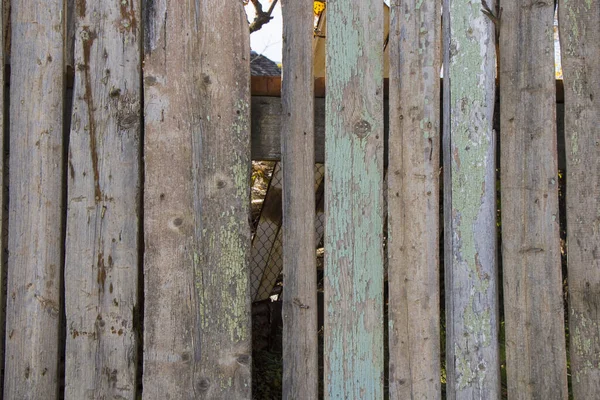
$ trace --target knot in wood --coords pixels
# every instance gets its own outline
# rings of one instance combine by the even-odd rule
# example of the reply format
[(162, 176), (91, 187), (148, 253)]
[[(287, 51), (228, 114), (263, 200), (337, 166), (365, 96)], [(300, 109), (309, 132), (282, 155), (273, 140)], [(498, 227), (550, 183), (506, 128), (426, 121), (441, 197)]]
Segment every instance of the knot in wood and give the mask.
[(371, 131), (371, 127), (370, 123), (365, 120), (360, 120), (354, 124), (354, 132), (359, 138), (363, 138), (367, 136)]

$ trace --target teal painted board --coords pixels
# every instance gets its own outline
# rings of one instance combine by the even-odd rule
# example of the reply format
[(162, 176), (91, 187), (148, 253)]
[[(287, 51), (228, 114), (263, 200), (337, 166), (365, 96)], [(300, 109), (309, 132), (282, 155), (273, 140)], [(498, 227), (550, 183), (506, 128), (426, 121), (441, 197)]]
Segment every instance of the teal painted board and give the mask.
[(325, 162), (325, 211), (326, 215), (325, 242), (325, 399), (363, 398), (368, 399), (380, 399), (383, 395), (383, 201), (382, 197), (383, 169), (383, 5), (380, 0), (359, 1), (338, 0), (328, 2), (326, 126)]
[(494, 27), (492, 21), (482, 13), (480, 1), (445, 0), (443, 13), (444, 39), (444, 114), (443, 145), (444, 177), (444, 216), (445, 220), (444, 257), (445, 278), (447, 393), (448, 399), (498, 399), (500, 395), (500, 368), (498, 342), (498, 309), (497, 296), (496, 245), (495, 137), (492, 127), (495, 93), (495, 62)]
[(590, 0), (562, 0), (559, 7), (559, 21), (565, 97), (565, 130), (567, 170), (567, 226), (568, 264), (570, 360), (573, 395), (574, 399), (588, 399), (597, 398), (600, 385), (600, 169), (600, 62), (600, 3)]
[(388, 221), (387, 225), (389, 338), (389, 387), (391, 399), (441, 399), (440, 366), (440, 314), (439, 291), (440, 181), (440, 101), (441, 33), (439, 0), (408, 0), (399, 4), (392, 2), (391, 9), (389, 47), (390, 61), (389, 75), (390, 126), (388, 143), (389, 155), (387, 181)]

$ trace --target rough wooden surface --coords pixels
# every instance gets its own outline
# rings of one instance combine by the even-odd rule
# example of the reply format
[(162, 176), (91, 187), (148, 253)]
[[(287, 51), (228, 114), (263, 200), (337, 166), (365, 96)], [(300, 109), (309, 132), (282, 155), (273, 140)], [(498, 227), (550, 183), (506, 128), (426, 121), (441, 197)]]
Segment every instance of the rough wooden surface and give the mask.
[[(0, 343), (4, 343), (5, 339), (5, 315), (6, 293), (4, 289), (6, 285), (6, 255), (5, 251), (7, 244), (7, 238), (6, 234), (8, 220), (6, 187), (7, 180), (6, 155), (6, 137), (5, 128), (6, 124), (4, 111), (0, 117), (0, 234), (0, 248), (4, 250), (0, 254), (0, 288), (2, 288), (0, 296), (0, 303), (3, 307), (0, 311)], [(5, 111), (6, 103), (5, 98), (6, 94), (5, 77), (5, 62), (0, 62), (0, 109)], [(0, 5), (0, 32), (4, 32), (6, 25), (5, 13), (6, 9)], [(0, 353), (0, 363), (4, 364), (4, 346), (1, 346)], [(0, 34), (0, 49), (4, 49), (5, 40), (3, 34)], [(4, 372), (0, 373), (0, 382), (4, 382)]]
[(383, 61), (381, 39), (383, 35), (383, 8), (380, 0), (361, 1), (338, 0), (328, 3), (327, 51), (326, 142), (326, 174), (325, 193), (326, 197), (325, 278), (325, 321), (324, 374), (326, 399), (358, 398), (373, 399), (383, 398), (383, 204), (382, 194), (383, 174)]
[(4, 399), (54, 399), (58, 394), (59, 333), (60, 319), (60, 290), (62, 278), (63, 156), (64, 52), (63, 2), (55, 0), (43, 1), (12, 1), (12, 61), (10, 97), (10, 178), (9, 241), (6, 337), (6, 351)]
[(79, 2), (75, 11), (75, 76), (68, 165), (67, 224), (65, 251), (65, 273), (66, 347), (65, 398), (74, 400), (103, 398), (136, 399), (137, 338), (138, 260), (140, 194), (140, 136), (141, 112), (140, 1), (132, 0), (121, 4), (106, 2), (89, 3)]
[(399, 5), (392, 3), (389, 41), (390, 67), (390, 133), (388, 141), (388, 224), (389, 350), (390, 357), (389, 372), (390, 399), (441, 399), (440, 370), (439, 255), (440, 109), (440, 81), (441, 53), (440, 8), (437, 1), (410, 0)]
[(251, 346), (248, 264), (250, 243), (249, 210), (250, 152), (250, 93), (249, 44), (247, 22), (242, 3), (205, 0), (183, 3), (172, 0), (155, 0), (146, 4), (144, 20), (145, 68), (144, 72), (146, 177), (145, 182), (145, 256), (144, 397), (148, 399), (170, 398), (251, 399)]
[(503, 278), (508, 397), (516, 399), (547, 398), (564, 399), (568, 397), (567, 386), (559, 228), (557, 150), (555, 96), (553, 21), (554, 11), (553, 2), (540, 2), (528, 8), (517, 2), (503, 3), (502, 27), (500, 36), (501, 130), (500, 147)]
[[(280, 98), (276, 97), (252, 96), (252, 116), (252, 160), (264, 160), (279, 161), (281, 157), (280, 135), (282, 114), (281, 102)], [(317, 98), (315, 101), (315, 118), (314, 122), (315, 136), (315, 161), (321, 164), (324, 160), (325, 120), (325, 104), (324, 99)], [(388, 133), (387, 120), (384, 119), (384, 165), (387, 163), (386, 140)], [(557, 101), (557, 118), (559, 122), (564, 114), (562, 104)], [(558, 135), (559, 139), (564, 136), (564, 132), (560, 123), (558, 125)], [(384, 118), (388, 109), (388, 101), (384, 99)], [(564, 157), (559, 158), (559, 168), (564, 168)], [(559, 141), (559, 153), (565, 147), (561, 147), (561, 141)], [(498, 101), (495, 106), (499, 107)]]
[(575, 399), (591, 399), (597, 397), (600, 386), (600, 195), (600, 65), (598, 61), (600, 57), (600, 7), (598, 2), (582, 0), (565, 0), (560, 2), (559, 17), (566, 111), (565, 124), (567, 155), (567, 220), (568, 266), (570, 359), (573, 394)]
[[(494, 105), (495, 63), (494, 28), (492, 23), (481, 11), (481, 4), (454, 0), (444, 0), (444, 120), (443, 141), (444, 163), (444, 216), (445, 220), (444, 265), (445, 270), (447, 395), (449, 399), (498, 399), (500, 395), (500, 372), (499, 367), (496, 263), (495, 178), (495, 139), (492, 127)], [(487, 2), (493, 8), (494, 2)]]
[(283, 296), (283, 399), (318, 398), (317, 299), (317, 275), (315, 249), (315, 166), (313, 62), (313, 0), (283, 0), (282, 5), (283, 29), (282, 123), (281, 127), (283, 182), (283, 224), (282, 229), (284, 285)]

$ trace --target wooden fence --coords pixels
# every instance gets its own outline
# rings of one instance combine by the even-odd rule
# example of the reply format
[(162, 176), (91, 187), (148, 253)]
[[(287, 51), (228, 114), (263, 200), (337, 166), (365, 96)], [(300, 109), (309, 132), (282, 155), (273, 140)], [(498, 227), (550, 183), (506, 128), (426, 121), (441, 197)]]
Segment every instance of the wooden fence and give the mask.
[[(4, 0), (1, 42), (6, 62), (0, 64), (3, 89), (1, 127), (3, 241), (0, 255), (3, 274), (4, 399), (251, 399), (251, 233), (248, 221), (251, 158), (281, 158), (283, 205), (283, 399), (316, 399), (320, 395), (315, 242), (315, 161), (325, 161), (325, 306), (323, 382), (325, 399), (496, 399), (501, 398), (594, 399), (600, 386), (600, 8), (591, 0), (561, 0), (559, 9), (564, 85), (566, 215), (560, 215), (553, 29), (554, 8), (552, 1), (503, 1), (501, 15), (494, 2), (446, 0), (419, 0), (391, 1), (387, 46), (389, 79), (384, 79), (384, 17), (382, 0), (328, 0), (325, 100), (315, 97), (312, 0), (282, 0), (284, 25), (283, 72), (280, 99), (251, 98), (248, 23), (240, 0), (109, 0)], [(567, 221), (568, 269), (561, 271), (560, 218)], [(499, 93), (499, 132), (493, 126), (497, 89)], [(439, 77), (443, 63), (443, 96)]]

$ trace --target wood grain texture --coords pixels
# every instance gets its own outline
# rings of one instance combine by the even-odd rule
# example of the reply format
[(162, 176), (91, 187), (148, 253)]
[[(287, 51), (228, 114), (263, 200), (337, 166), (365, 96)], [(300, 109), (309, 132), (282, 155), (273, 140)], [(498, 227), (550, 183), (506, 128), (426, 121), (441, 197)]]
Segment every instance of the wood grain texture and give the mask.
[(65, 306), (67, 320), (65, 390), (65, 399), (136, 399), (138, 279), (140, 191), (141, 61), (140, 1), (134, 0), (122, 2), (78, 2), (75, 12), (75, 75), (68, 166), (67, 219), (65, 253)]
[(382, 196), (383, 174), (383, 48), (381, 41), (383, 34), (383, 8), (380, 0), (361, 1), (338, 0), (328, 2), (327, 53), (327, 74), (325, 168), (326, 223), (325, 252), (325, 326), (324, 361), (325, 399), (359, 398), (372, 399), (383, 399), (383, 200)]
[(441, 42), (440, 9), (437, 1), (410, 0), (398, 5), (392, 3), (389, 41), (390, 67), (389, 99), (390, 103), (390, 133), (388, 141), (389, 154), (387, 199), (388, 203), (388, 224), (389, 350), (390, 354), (389, 375), (390, 399), (441, 399), (440, 368), (439, 256), (440, 120), (440, 92)]
[(64, 40), (63, 2), (56, 0), (43, 1), (12, 1), (12, 42), (10, 102), (10, 180), (13, 184), (10, 189), (7, 298), (6, 351), (4, 399), (55, 399), (58, 394), (58, 379), (61, 275), (62, 259), (63, 170)]
[[(6, 153), (7, 136), (5, 130), (7, 123), (5, 120), (6, 113), (4, 111), (0, 117), (0, 214), (0, 246), (3, 250), (0, 254), (0, 289), (0, 303), (3, 307), (0, 311), (0, 343), (4, 343), (5, 339), (6, 295), (5, 289), (6, 285), (6, 257), (8, 220), (7, 203), (7, 193), (6, 189), (7, 183), (7, 174), (8, 170), (6, 164), (8, 160)], [(6, 110), (7, 104), (5, 100), (6, 93), (5, 62), (0, 62), (0, 110)], [(0, 7), (0, 32), (4, 32), (6, 28), (5, 8), (2, 4)], [(4, 364), (4, 346), (0, 346), (0, 363)], [(0, 37), (0, 49), (4, 49), (5, 41), (3, 33)], [(0, 375), (0, 382), (4, 382), (4, 371)]]
[(144, 18), (145, 38), (144, 96), (145, 100), (145, 246), (144, 395), (145, 399), (251, 399), (251, 342), (248, 267), (250, 244), (249, 210), (250, 154), (250, 82), (248, 26), (242, 3), (205, 0), (183, 3), (172, 0), (147, 1)]
[(553, 25), (554, 9), (552, 2), (536, 2), (528, 6), (515, 2), (503, 3), (502, 28), (500, 38), (501, 124), (501, 196), (503, 277), (508, 396), (515, 399), (547, 398), (564, 399), (568, 398), (566, 371), (566, 359), (558, 210), (558, 184)]
[(500, 380), (498, 340), (498, 319), (496, 258), (495, 183), (495, 136), (492, 130), (495, 92), (495, 53), (493, 24), (481, 11), (481, 2), (465, 2), (457, 0), (444, 0), (444, 118), (443, 141), (444, 167), (444, 254), (446, 309), (446, 329), (447, 399), (498, 399), (500, 395)]
[(313, 48), (313, 0), (283, 0), (282, 5), (283, 31), (282, 110), (281, 137), (283, 180), (283, 223), (282, 230), (284, 286), (283, 295), (283, 399), (318, 398), (317, 293), (317, 277), (315, 243), (315, 170)]
[(573, 393), (574, 399), (589, 399), (597, 397), (600, 384), (600, 194), (600, 65), (598, 61), (600, 57), (600, 7), (598, 2), (582, 0), (562, 0), (559, 7), (559, 18), (565, 97), (565, 123), (567, 158), (567, 220), (568, 266), (570, 361)]

